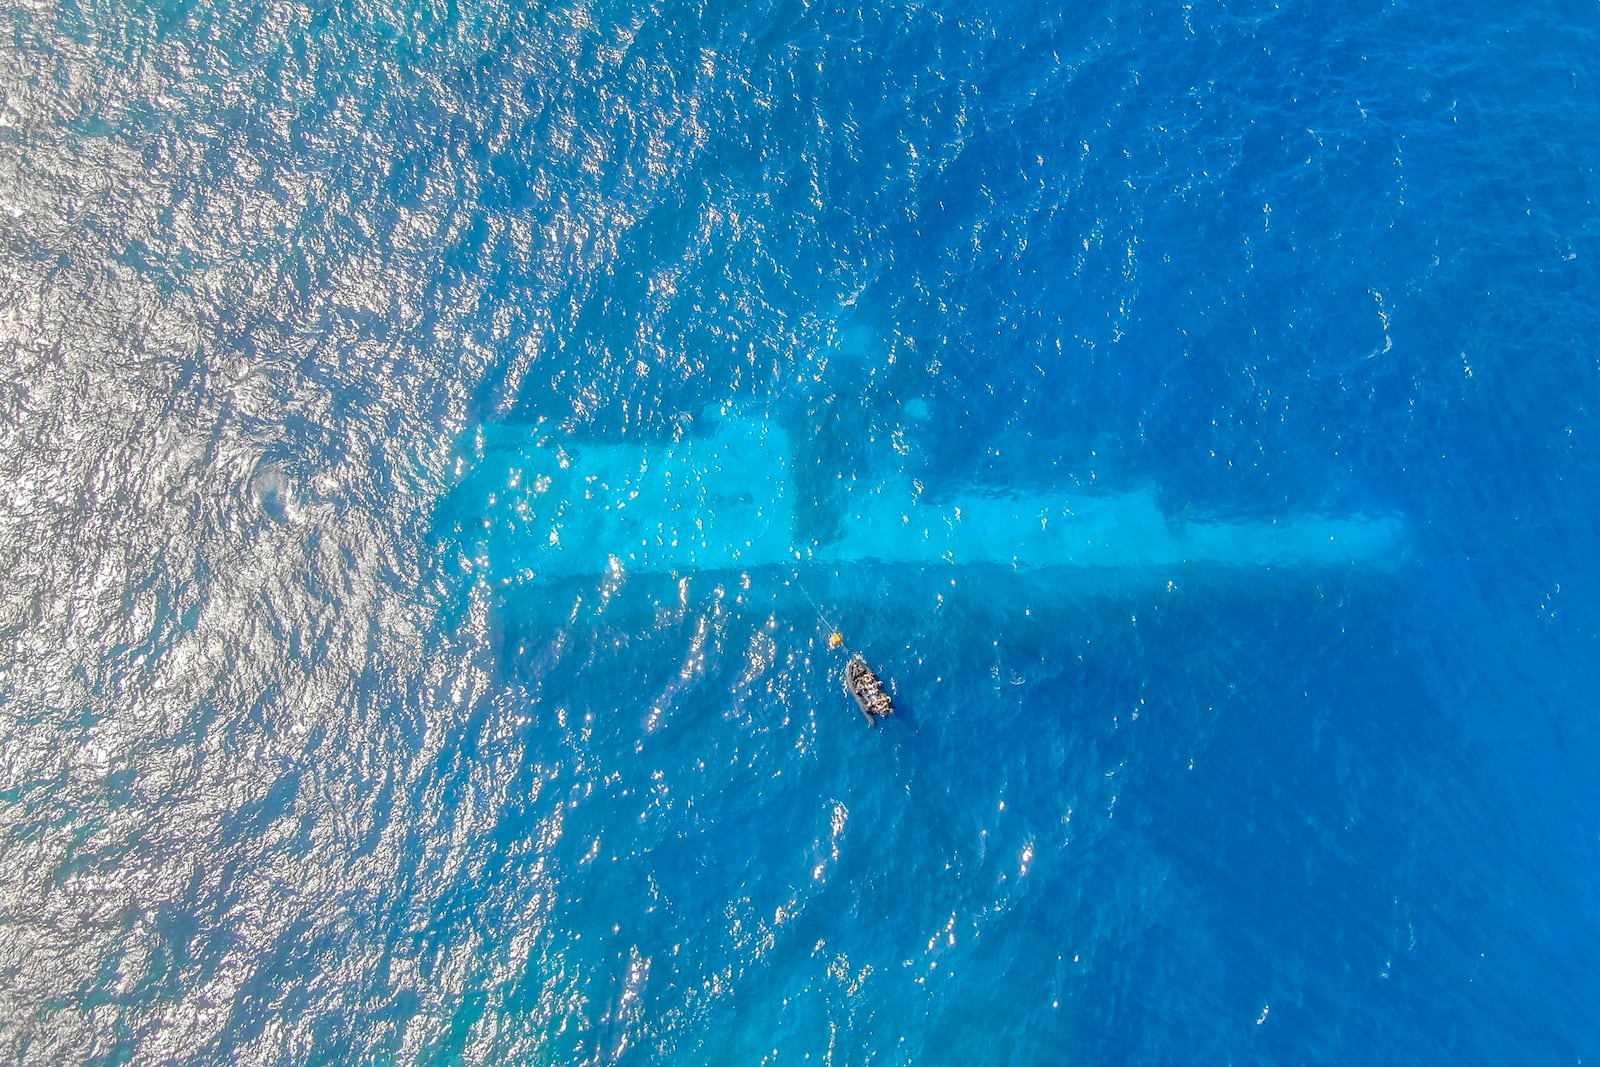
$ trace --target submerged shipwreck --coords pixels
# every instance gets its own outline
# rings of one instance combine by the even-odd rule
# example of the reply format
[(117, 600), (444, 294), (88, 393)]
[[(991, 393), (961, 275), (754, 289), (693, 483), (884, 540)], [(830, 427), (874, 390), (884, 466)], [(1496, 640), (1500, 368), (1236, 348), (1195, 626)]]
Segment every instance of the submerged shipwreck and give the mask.
[(837, 509), (822, 539), (797, 537), (793, 453), (788, 434), (775, 422), (723, 414), (708, 434), (659, 443), (581, 443), (547, 426), (485, 425), (469, 437), (460, 464), (462, 479), (441, 505), (438, 532), (459, 542), (470, 568), (495, 585), (540, 583), (617, 574), (740, 572), (779, 566), (846, 572), (854, 565), (875, 562), (939, 569), (968, 567), (1071, 574), (1135, 572), (1162, 578), (1187, 570), (1391, 568), (1403, 558), (1404, 526), (1396, 516), (1294, 514), (1242, 519), (1167, 515), (1149, 486), (1118, 492), (999, 492), (965, 489), (928, 495), (907, 475), (890, 473), (879, 483), (851, 482), (829, 505)]

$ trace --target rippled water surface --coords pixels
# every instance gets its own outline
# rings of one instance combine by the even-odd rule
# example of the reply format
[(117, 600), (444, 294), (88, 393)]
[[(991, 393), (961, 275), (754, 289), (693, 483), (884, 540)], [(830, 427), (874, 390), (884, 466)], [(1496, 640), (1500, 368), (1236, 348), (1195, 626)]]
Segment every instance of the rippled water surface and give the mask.
[[(1592, 5), (1486, 6), (1393, 4), (564, 4), (8, 3), (0, 21), (0, 1062), (24, 1064), (1577, 1063), (1600, 1057), (1600, 610), (1600, 271), (1600, 14)], [(870, 729), (842, 689), (835, 629), (890, 681), (900, 714)]]

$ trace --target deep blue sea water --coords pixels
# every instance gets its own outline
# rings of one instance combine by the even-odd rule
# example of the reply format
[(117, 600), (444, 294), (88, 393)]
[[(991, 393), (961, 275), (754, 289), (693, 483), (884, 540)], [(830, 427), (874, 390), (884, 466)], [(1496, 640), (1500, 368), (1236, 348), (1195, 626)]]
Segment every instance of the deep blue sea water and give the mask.
[[(1592, 4), (1030, 3), (111, 3), (19, 0), (0, 17), (0, 1062), (20, 1064), (1564, 1064), (1600, 1059), (1600, 11)], [(841, 687), (835, 628), (891, 681), (900, 714), (869, 728)]]

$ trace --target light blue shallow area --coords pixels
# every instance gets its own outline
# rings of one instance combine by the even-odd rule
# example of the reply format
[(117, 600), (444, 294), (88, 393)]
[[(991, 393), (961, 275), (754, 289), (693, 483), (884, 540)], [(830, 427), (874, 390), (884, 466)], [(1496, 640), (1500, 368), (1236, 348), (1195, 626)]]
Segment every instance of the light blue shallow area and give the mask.
[[(22, 1064), (749, 1064), (1584, 1063), (1600, 1057), (1600, 565), (1600, 366), (1594, 295), (1600, 288), (1600, 15), (1592, 5), (994, 4), (264, 4), (13, 4), (0, 20), (0, 922), (0, 1062)], [(842, 688), (836, 630), (890, 682), (899, 714), (869, 729)]]
[(1195, 516), (1191, 504), (1168, 516), (1153, 489), (1045, 491), (977, 490), (930, 496), (922, 480), (895, 476), (882, 483), (841, 485), (831, 512), (821, 499), (810, 501), (832, 532), (807, 539), (802, 531), (825, 523), (796, 514), (795, 455), (787, 430), (773, 420), (710, 414), (711, 430), (700, 434), (679, 432), (672, 441), (632, 444), (582, 442), (534, 428), (477, 427), (457, 458), (463, 479), (449, 491), (437, 531), (468, 557), (467, 567), (492, 586), (645, 573), (708, 573), (798, 564), (803, 571), (829, 563), (859, 573), (872, 564), (919, 565), (958, 576), (975, 566), (1006, 566), (1028, 576), (1065, 569), (1175, 577), (1196, 569), (1277, 568), (1289, 573), (1332, 567), (1395, 568), (1404, 556), (1404, 523), (1397, 517), (1292, 515), (1224, 518)]

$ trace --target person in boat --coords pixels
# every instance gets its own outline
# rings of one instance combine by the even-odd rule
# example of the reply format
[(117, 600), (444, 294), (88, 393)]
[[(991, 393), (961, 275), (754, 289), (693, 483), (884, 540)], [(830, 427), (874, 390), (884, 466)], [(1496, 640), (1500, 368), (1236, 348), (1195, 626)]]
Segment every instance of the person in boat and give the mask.
[(852, 655), (846, 666), (844, 674), (846, 690), (854, 697), (870, 725), (894, 713), (892, 700), (881, 679), (870, 668), (860, 653)]

